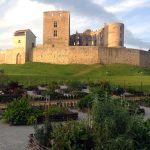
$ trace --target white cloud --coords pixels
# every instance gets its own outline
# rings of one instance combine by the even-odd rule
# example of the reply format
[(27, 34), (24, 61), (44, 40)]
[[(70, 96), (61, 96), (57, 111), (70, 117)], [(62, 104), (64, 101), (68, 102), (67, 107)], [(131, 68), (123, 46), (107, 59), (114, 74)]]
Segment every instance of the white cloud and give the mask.
[(100, 23), (96, 21), (98, 20), (94, 19), (96, 18), (90, 19), (87, 17), (85, 17), (73, 15), (71, 17), (71, 34), (73, 34), (77, 31), (78, 32), (82, 32), (86, 30), (87, 29), (89, 29), (94, 30), (94, 26), (95, 24), (98, 25), (98, 29), (100, 27)]
[[(27, 0), (17, 0), (16, 2), (15, 0), (15, 5), (11, 5), (9, 9), (4, 14), (2, 18), (1, 16), (0, 23), (0, 29), (1, 33), (0, 40), (0, 49), (5, 48), (12, 46), (12, 40), (13, 32), (16, 30), (30, 28), (39, 38), (36, 40), (41, 41), (42, 39), (42, 28), (43, 22), (42, 24), (43, 13), (44, 11), (53, 10), (55, 9), (55, 7), (49, 4), (45, 4), (39, 3), (35, 1)], [(0, 1), (1, 4), (4, 1)]]
[(128, 28), (136, 35), (140, 35), (139, 36), (147, 32), (148, 31), (150, 31), (150, 25), (148, 24), (144, 24), (140, 25), (141, 24), (138, 25), (134, 26), (136, 25), (132, 25)]
[(7, 27), (19, 25), (22, 25), (26, 23), (34, 20), (42, 16), (42, 15), (41, 11), (42, 12), (46, 10), (50, 10), (54, 9), (54, 6), (43, 4), (39, 3), (35, 1), (25, 0), (27, 1), (22, 0), (18, 0), (16, 4), (9, 9), (8, 12), (6, 12), (4, 16), (0, 21), (0, 25), (1, 29), (3, 27)]
[(132, 9), (138, 8), (149, 5), (149, 0), (123, 0), (123, 1), (119, 3), (115, 3), (114, 5), (110, 5), (110, 6), (105, 5), (105, 9), (109, 12), (115, 13), (127, 11), (134, 10)]
[(6, 0), (0, 0), (0, 5), (2, 5), (5, 1)]
[(4, 4), (5, 0), (0, 0), (0, 5)]

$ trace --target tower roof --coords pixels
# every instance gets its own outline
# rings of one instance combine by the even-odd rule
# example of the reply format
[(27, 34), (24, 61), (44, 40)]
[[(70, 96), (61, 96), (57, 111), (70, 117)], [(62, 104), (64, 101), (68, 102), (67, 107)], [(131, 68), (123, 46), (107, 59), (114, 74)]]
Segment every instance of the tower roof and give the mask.
[(30, 32), (36, 37), (30, 29), (24, 29), (22, 30), (18, 30), (14, 32), (14, 36), (24, 36), (28, 30)]

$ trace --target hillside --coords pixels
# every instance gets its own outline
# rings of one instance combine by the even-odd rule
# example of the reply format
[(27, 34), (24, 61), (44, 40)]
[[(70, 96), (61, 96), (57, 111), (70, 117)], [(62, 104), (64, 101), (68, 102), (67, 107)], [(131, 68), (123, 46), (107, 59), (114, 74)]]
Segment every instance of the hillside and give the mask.
[(27, 64), (19, 65), (5, 65), (7, 64), (0, 65), (0, 70), (4, 70), (4, 72), (7, 76), (9, 80), (15, 80), (23, 83), (27, 85), (28, 84), (34, 84), (45, 83), (53, 81), (60, 81), (75, 80), (86, 81), (84, 80), (95, 81), (109, 80), (114, 84), (121, 84), (125, 86), (133, 86), (140, 87), (141, 85), (141, 80), (142, 82), (142, 86), (147, 89), (149, 89), (150, 87), (150, 69), (143, 68), (135, 66), (129, 65), (114, 64), (110, 65), (102, 65), (98, 64), (92, 65), (79, 65), (75, 64), (69, 65), (59, 65), (40, 63), (25, 63)]

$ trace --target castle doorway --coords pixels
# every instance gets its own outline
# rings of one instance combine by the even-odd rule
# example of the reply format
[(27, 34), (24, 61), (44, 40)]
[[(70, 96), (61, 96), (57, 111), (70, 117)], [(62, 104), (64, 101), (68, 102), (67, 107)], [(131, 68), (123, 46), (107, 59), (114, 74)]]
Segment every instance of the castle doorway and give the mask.
[(16, 64), (22, 64), (22, 58), (20, 53), (18, 53), (16, 57)]

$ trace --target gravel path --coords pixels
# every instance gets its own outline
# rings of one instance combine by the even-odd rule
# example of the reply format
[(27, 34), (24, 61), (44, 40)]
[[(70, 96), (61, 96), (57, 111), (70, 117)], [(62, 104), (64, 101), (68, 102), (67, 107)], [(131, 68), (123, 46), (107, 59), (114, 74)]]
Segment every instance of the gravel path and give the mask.
[(150, 107), (140, 106), (141, 109), (142, 107), (145, 111), (145, 115), (144, 118), (146, 119), (150, 119)]
[(8, 124), (2, 123), (0, 120), (0, 150), (27, 150), (26, 146), (27, 148), (28, 138), (29, 134), (33, 133), (33, 127), (29, 126), (9, 126)]

